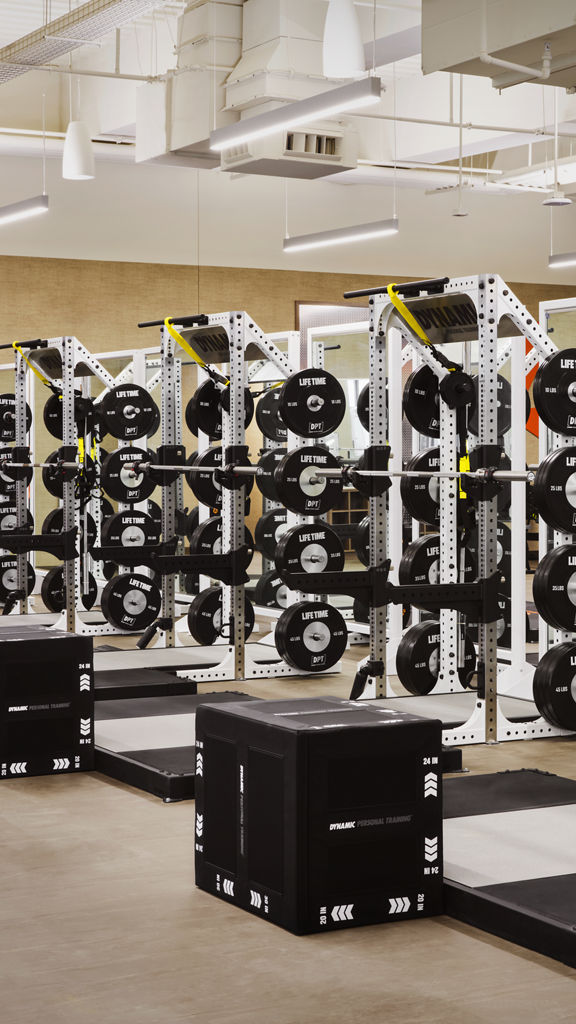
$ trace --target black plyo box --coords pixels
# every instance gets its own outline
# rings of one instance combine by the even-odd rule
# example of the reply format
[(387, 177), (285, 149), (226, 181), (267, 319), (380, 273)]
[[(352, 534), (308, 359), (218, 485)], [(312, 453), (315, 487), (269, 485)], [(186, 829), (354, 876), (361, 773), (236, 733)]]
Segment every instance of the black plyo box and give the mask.
[(326, 698), (199, 706), (196, 718), (197, 767), (196, 786), (196, 882), (199, 887), (297, 934), (432, 915), (442, 913), (441, 722), (384, 709), (375, 703)]
[(4, 626), (0, 628), (0, 778), (5, 779), (88, 770), (94, 768), (94, 727), (93, 638), (31, 626)]

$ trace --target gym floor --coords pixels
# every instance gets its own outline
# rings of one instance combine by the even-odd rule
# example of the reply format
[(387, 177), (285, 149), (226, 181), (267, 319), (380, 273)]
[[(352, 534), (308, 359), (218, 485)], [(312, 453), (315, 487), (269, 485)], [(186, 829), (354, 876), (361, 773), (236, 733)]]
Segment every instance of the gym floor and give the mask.
[[(194, 803), (168, 804), (95, 774), (3, 781), (0, 787), (0, 927), (1, 1024), (276, 1024), (376, 1024), (492, 1024), (496, 1018), (510, 1024), (575, 1022), (576, 971), (444, 917), (297, 937), (197, 890), (194, 885)], [(464, 765), (476, 774), (530, 766), (576, 779), (576, 738), (464, 748)], [(348, 696), (358, 649), (351, 649), (343, 675), (303, 681), (291, 679), (240, 684), (237, 688), (261, 697), (328, 695)]]

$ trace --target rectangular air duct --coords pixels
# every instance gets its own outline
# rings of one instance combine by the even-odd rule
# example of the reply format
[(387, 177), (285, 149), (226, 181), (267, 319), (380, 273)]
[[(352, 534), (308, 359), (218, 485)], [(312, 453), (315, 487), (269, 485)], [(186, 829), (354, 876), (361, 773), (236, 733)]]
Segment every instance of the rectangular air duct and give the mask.
[(100, 39), (107, 34), (138, 17), (150, 9), (162, 7), (166, 0), (90, 0), (78, 8), (0, 49), (0, 84), (26, 73), (29, 68), (47, 64), (80, 47)]

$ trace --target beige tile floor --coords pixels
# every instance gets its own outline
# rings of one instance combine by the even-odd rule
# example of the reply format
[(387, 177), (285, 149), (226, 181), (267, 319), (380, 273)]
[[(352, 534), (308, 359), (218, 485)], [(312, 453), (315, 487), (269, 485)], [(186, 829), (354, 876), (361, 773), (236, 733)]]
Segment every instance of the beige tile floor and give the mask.
[[(193, 858), (193, 802), (170, 805), (94, 774), (2, 782), (0, 792), (0, 1024), (303, 1024), (494, 1024), (495, 1020), (512, 1024), (572, 1024), (576, 1019), (576, 971), (444, 917), (298, 938), (195, 889)], [(536, 767), (576, 778), (576, 748), (574, 740), (546, 740), (465, 749), (465, 763), (474, 773), (521, 767)], [(268, 681), (240, 687), (259, 696), (306, 696), (315, 693), (349, 695), (351, 666), (341, 676), (309, 681)]]

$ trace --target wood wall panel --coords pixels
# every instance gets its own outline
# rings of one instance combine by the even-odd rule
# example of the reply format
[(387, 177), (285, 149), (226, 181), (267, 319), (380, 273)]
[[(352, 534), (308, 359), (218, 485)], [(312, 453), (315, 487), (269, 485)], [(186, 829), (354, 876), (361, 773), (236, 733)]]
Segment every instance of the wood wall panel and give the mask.
[[(71, 260), (0, 256), (0, 341), (6, 342), (18, 337), (55, 336), (67, 333), (74, 334), (92, 351), (153, 344), (151, 332), (138, 331), (136, 324), (141, 319), (156, 319), (163, 315), (246, 309), (265, 331), (275, 331), (295, 328), (295, 301), (341, 302), (343, 291), (374, 286), (394, 278), (392, 274), (373, 276), (241, 268), (201, 267), (199, 278), (196, 266)], [(511, 283), (511, 287), (536, 316), (540, 299), (568, 297), (576, 290), (570, 286)]]

